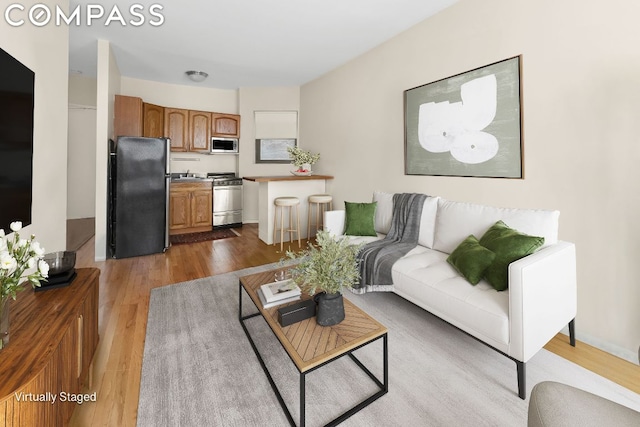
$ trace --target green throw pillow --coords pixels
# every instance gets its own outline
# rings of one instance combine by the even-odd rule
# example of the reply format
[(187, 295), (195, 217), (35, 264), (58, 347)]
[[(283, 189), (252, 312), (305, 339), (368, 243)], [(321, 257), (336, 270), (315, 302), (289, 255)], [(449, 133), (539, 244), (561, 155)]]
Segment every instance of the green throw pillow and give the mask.
[(458, 245), (456, 249), (447, 257), (447, 262), (453, 266), (460, 274), (466, 278), (469, 283), (476, 285), (482, 278), (485, 272), (497, 255), (490, 250), (480, 245), (476, 237), (472, 235), (470, 235)]
[(496, 256), (494, 261), (485, 272), (485, 278), (496, 290), (501, 291), (508, 289), (508, 268), (509, 264), (517, 260), (533, 253), (544, 244), (544, 238), (527, 235), (509, 227), (503, 221), (498, 221), (491, 227), (487, 231), (482, 237), (479, 242), (481, 245), (494, 252)]
[(374, 218), (377, 205), (377, 202), (369, 203), (354, 203), (345, 201), (346, 220), (345, 221), (345, 235), (360, 236), (377, 236), (374, 226)]

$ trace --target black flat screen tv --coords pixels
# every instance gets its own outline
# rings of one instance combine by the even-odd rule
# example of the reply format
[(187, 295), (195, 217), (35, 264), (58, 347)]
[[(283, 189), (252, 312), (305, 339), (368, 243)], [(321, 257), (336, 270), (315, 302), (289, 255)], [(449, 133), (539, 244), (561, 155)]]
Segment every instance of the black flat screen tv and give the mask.
[(32, 218), (33, 127), (34, 121), (34, 87), (35, 73), (5, 51), (0, 48), (0, 228), (10, 233), (9, 224), (14, 221), (21, 221), (24, 227), (32, 222)]

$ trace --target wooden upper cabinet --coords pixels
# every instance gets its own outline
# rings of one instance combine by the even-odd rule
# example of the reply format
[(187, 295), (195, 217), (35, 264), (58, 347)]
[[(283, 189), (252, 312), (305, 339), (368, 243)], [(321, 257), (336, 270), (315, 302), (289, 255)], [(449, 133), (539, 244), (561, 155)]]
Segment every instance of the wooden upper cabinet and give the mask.
[(215, 136), (228, 137), (232, 137), (239, 138), (240, 134), (240, 116), (231, 114), (212, 113), (212, 135)]
[(116, 95), (115, 97), (114, 110), (114, 138), (121, 136), (143, 136), (143, 102), (141, 98), (135, 97)]
[(157, 138), (165, 136), (164, 121), (164, 107), (147, 103), (143, 103), (143, 137), (152, 137)]
[(184, 109), (168, 108), (164, 108), (164, 136), (171, 139), (171, 151), (189, 151), (189, 111)]
[(208, 112), (189, 110), (189, 131), (190, 151), (209, 151), (211, 135), (211, 123), (212, 113)]

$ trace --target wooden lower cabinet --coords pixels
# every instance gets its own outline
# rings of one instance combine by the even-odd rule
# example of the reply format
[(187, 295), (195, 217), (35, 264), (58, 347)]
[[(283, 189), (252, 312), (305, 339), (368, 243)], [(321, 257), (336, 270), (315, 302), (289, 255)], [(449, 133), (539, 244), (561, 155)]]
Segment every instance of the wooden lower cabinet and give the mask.
[(170, 235), (208, 231), (212, 231), (212, 211), (212, 182), (171, 183), (170, 191)]
[(10, 311), (10, 343), (0, 354), (0, 426), (20, 427), (25, 426), (66, 426), (76, 406), (77, 396), (81, 394), (92, 395), (86, 388), (91, 378), (92, 361), (98, 342), (99, 270), (94, 268), (77, 269), (77, 278), (67, 287), (36, 292), (30, 289), (19, 294), (17, 301), (12, 301)]

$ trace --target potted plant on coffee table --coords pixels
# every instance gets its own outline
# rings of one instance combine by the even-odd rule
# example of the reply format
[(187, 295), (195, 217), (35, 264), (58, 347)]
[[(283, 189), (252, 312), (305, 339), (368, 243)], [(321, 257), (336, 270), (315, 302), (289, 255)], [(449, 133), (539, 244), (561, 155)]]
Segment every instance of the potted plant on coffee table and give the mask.
[(287, 258), (300, 260), (299, 264), (290, 269), (291, 278), (302, 290), (315, 297), (318, 307), (316, 319), (321, 326), (330, 326), (341, 322), (345, 317), (342, 293), (344, 288), (351, 288), (360, 277), (357, 254), (362, 245), (351, 245), (348, 240), (344, 238), (334, 239), (328, 232), (321, 230), (316, 235), (317, 246), (310, 242), (306, 250), (296, 253), (287, 250)]

